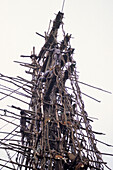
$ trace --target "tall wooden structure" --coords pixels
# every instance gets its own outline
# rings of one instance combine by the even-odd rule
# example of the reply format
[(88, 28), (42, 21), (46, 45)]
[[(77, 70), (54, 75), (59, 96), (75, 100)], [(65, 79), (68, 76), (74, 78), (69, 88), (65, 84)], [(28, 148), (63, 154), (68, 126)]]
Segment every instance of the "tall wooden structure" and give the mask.
[[(95, 138), (95, 134), (103, 134), (98, 132), (94, 132), (90, 124), (91, 120), (88, 115), (84, 108), (84, 103), (81, 96), (81, 92), (78, 83), (78, 77), (76, 69), (76, 63), (73, 58), (74, 49), (72, 48), (70, 43), (71, 35), (65, 33), (63, 29), (63, 24), (62, 20), (64, 15), (62, 12), (58, 12), (54, 21), (50, 32), (44, 36), (40, 35), (46, 40), (41, 50), (37, 56), (35, 53), (35, 48), (33, 48), (33, 52), (31, 56), (20, 56), (23, 57), (30, 57), (32, 61), (31, 64), (20, 62), (19, 63), (23, 66), (30, 68), (30, 70), (26, 72), (32, 75), (32, 81), (19, 77), (15, 78), (7, 77), (1, 74), (0, 78), (7, 81), (11, 80), (11, 82), (23, 90), (26, 94), (21, 93), (20, 95), (31, 98), (30, 103), (27, 103), (27, 100), (22, 102), (26, 102), (30, 108), (29, 110), (12, 105), (11, 107), (15, 110), (19, 110), (20, 114), (16, 114), (16, 111), (12, 113), (6, 110), (2, 110), (5, 116), (11, 114), (20, 120), (18, 125), (11, 121), (8, 121), (16, 128), (11, 132), (12, 136), (9, 140), (4, 139), (0, 141), (0, 148), (5, 150), (8, 156), (8, 160), (0, 159), (1, 163), (0, 164), (2, 170), (3, 167), (10, 169), (16, 169), (21, 170), (25, 169), (44, 170), (77, 170), (82, 169), (103, 170), (106, 164), (102, 159), (102, 154), (97, 148), (97, 139)], [(59, 42), (57, 39), (58, 31), (59, 29), (62, 30), (63, 36), (63, 40)], [(10, 92), (19, 94), (18, 90)], [(14, 154), (8, 154), (11, 149)], [(22, 100), (15, 97), (16, 99), (22, 101)]]

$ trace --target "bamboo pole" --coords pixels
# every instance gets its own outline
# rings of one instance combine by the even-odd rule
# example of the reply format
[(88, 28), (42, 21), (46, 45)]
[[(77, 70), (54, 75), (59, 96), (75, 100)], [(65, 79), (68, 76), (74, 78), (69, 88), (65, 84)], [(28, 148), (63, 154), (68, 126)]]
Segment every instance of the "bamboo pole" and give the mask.
[[(18, 91), (20, 88), (16, 89), (15, 90), (7, 87), (7, 89), (5, 88), (0, 88), (2, 90), (11, 92), (12, 93), (10, 94), (15, 93), (22, 96), (29, 98), (31, 98), (31, 96), (29, 96), (23, 93)], [(5, 99), (3, 98), (1, 99), (0, 100)]]
[(29, 105), (30, 104), (16, 97), (10, 95), (13, 93), (7, 94), (3, 92), (0, 92), (0, 93), (4, 95), (12, 98), (17, 100), (21, 102)]
[[(18, 163), (13, 161), (7, 161), (3, 159), (0, 159), (1, 161), (8, 162), (8, 163), (12, 163), (12, 164), (19, 165), (21, 168), (22, 166), (26, 168), (30, 168), (30, 169), (33, 169), (33, 167), (27, 166), (26, 165), (22, 165)], [(8, 166), (4, 166), (4, 165), (0, 164), (0, 166), (3, 166), (7, 168), (12, 169), (14, 170), (14, 168), (12, 168)], [(17, 170), (15, 169), (15, 170)]]
[(15, 170), (15, 167), (13, 163), (12, 162), (11, 157), (6, 148), (6, 152), (8, 156), (9, 159), (9, 163), (10, 161), (12, 165)]
[[(102, 102), (99, 100), (98, 100), (95, 98), (91, 96), (86, 94), (86, 93), (81, 92), (81, 94), (82, 94), (87, 97), (98, 102)], [(65, 88), (72, 90), (73, 90), (73, 89), (72, 89), (68, 87)], [(74, 88), (74, 92), (75, 91), (78, 91), (76, 90)], [(73, 98), (74, 98), (74, 97), (73, 96)]]
[(32, 115), (34, 115), (35, 112), (30, 110), (26, 110), (16, 106), (12, 105), (11, 107), (13, 108), (21, 111), (22, 110)]
[(0, 119), (5, 121), (9, 123), (18, 127), (21, 125), (18, 125), (12, 122), (5, 119), (1, 117), (0, 118)]
[(92, 88), (94, 88), (101, 91), (111, 94), (112, 94), (112, 93), (108, 91), (98, 87), (93, 86), (83, 82), (79, 81), (78, 82), (78, 83), (88, 86)]
[(0, 163), (0, 167), (1, 166), (5, 168), (7, 168), (13, 170), (17, 170), (15, 169), (10, 167)]

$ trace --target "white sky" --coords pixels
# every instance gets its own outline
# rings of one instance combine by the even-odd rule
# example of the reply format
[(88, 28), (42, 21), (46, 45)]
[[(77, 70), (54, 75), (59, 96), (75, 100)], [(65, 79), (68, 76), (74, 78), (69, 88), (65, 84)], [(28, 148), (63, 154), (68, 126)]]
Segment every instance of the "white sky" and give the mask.
[[(113, 0), (65, 0), (64, 13), (64, 27), (66, 32), (71, 33), (74, 38), (72, 41), (72, 45), (75, 49), (75, 53), (74, 57), (77, 62), (77, 68), (79, 72), (80, 78), (79, 80), (107, 90), (113, 92)], [(23, 54), (26, 55), (30, 55), (34, 45), (36, 48), (36, 53), (39, 53), (40, 49), (44, 42), (43, 38), (42, 38), (35, 34), (36, 31), (44, 35), (44, 32), (48, 30), (49, 21), (54, 19), (55, 17), (54, 13), (57, 13), (62, 8), (62, 4), (63, 0), (0, 0), (0, 72), (9, 75), (18, 75), (22, 74), (24, 77), (24, 69), (17, 65), (13, 63), (14, 60), (23, 61), (19, 56)], [(110, 144), (113, 144), (113, 95), (101, 92), (91, 88), (80, 85), (82, 91), (102, 101), (98, 103), (90, 99), (83, 96), (84, 102), (85, 102), (86, 110), (90, 116), (99, 118), (100, 119), (95, 121), (92, 125), (95, 130), (106, 133), (106, 136), (96, 137)], [(106, 152), (113, 153), (113, 148), (109, 148), (103, 145), (99, 145), (101, 152)], [(103, 160), (107, 161), (109, 166), (113, 169), (113, 157), (105, 156)], [(12, 102), (10, 98), (0, 101), (0, 108), (7, 106), (7, 100), (10, 104)]]

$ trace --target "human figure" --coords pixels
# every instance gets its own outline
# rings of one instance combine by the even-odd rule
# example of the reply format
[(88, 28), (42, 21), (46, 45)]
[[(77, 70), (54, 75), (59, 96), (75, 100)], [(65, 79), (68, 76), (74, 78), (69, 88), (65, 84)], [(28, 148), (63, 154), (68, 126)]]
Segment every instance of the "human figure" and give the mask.
[(21, 113), (20, 126), (20, 130), (22, 137), (21, 142), (22, 140), (22, 146), (24, 144), (24, 140), (26, 127), (26, 118), (25, 111), (21, 110), (20, 115)]

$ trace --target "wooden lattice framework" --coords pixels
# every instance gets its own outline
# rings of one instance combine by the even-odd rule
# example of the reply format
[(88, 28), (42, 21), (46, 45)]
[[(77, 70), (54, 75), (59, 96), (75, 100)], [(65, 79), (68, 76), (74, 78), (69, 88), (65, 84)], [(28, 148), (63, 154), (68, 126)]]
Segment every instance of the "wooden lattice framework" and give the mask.
[[(13, 142), (11, 142), (11, 137), (9, 140), (5, 140), (0, 141), (0, 148), (5, 150), (8, 156), (8, 160), (0, 159), (0, 161), (4, 161), (7, 163), (0, 163), (1, 169), (4, 167), (10, 169), (23, 169), (60, 170), (65, 170), (94, 169), (103, 170), (106, 164), (102, 159), (102, 154), (97, 148), (97, 139), (95, 138), (95, 134), (103, 134), (98, 132), (94, 132), (91, 127), (90, 122), (92, 122), (84, 108), (84, 103), (81, 96), (81, 91), (78, 84), (78, 77), (76, 69), (76, 63), (73, 57), (74, 50), (70, 44), (71, 35), (65, 33), (63, 29), (63, 24), (62, 20), (64, 15), (62, 12), (58, 12), (54, 21), (50, 32), (43, 36), (38, 33), (37, 34), (41, 36), (45, 39), (45, 43), (42, 48), (38, 55), (35, 54), (35, 48), (33, 48), (33, 52), (31, 56), (20, 56), (23, 57), (30, 57), (32, 61), (31, 64), (20, 62), (19, 63), (23, 66), (30, 68), (30, 70), (26, 72), (32, 75), (32, 81), (20, 77), (16, 78), (7, 77), (1, 74), (0, 79), (9, 79), (17, 86), (22, 88), (26, 94), (24, 96), (31, 99), (30, 103), (27, 103), (27, 101), (23, 101), (30, 106), (29, 110), (12, 105), (11, 107), (15, 110), (19, 110), (20, 114), (13, 113), (6, 110), (2, 110), (6, 114), (13, 114), (13, 116), (18, 117), (20, 121), (19, 125), (11, 121), (7, 122), (15, 126), (14, 130), (9, 134), (12, 134)], [(63, 34), (63, 40), (60, 42), (57, 40), (58, 30), (61, 29)], [(13, 157), (9, 154), (10, 149), (15, 153)], [(16, 84), (21, 82), (21, 86)], [(18, 135), (18, 141), (15, 140)], [(15, 99), (22, 101), (22, 100), (17, 98)]]

